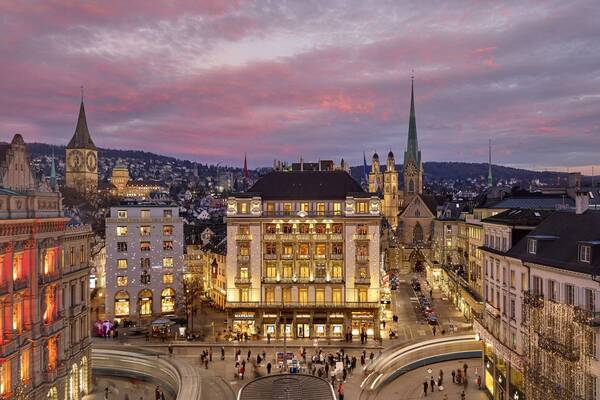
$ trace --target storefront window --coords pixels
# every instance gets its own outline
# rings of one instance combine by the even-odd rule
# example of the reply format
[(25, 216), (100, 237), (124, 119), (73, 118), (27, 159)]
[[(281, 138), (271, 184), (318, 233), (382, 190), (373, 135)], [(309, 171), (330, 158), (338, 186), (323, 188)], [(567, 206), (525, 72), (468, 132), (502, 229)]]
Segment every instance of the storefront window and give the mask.
[(171, 288), (166, 288), (162, 291), (161, 296), (161, 312), (164, 313), (174, 312), (175, 306), (175, 290)]
[(139, 292), (138, 296), (139, 300), (139, 312), (141, 316), (145, 316), (152, 315), (152, 290), (146, 289)]
[(129, 303), (130, 299), (128, 294), (124, 291), (120, 291), (115, 294), (115, 316), (120, 317), (129, 316)]

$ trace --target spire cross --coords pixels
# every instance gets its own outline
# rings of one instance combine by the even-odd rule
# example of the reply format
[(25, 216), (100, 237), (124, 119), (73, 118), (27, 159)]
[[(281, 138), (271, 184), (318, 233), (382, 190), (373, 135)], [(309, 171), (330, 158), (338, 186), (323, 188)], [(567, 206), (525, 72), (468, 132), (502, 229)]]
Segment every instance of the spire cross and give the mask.
[(411, 80), (415, 81), (414, 80), (414, 69), (411, 69)]

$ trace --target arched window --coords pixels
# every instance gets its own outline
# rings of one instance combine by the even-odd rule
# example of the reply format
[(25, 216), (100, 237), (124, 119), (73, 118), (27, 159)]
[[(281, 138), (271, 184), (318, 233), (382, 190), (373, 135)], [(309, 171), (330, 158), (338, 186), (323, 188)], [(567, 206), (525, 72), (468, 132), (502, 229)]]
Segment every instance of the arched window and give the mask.
[(139, 309), (139, 314), (142, 316), (147, 316), (152, 315), (153, 310), (152, 307), (152, 298), (153, 294), (151, 290), (147, 289), (143, 289), (145, 290), (140, 291), (138, 295)]
[(120, 317), (129, 316), (130, 312), (130, 297), (126, 291), (120, 291), (115, 294), (115, 301), (114, 306), (115, 312), (115, 316)]
[(413, 231), (413, 243), (418, 243), (423, 241), (423, 229), (419, 223), (417, 223), (414, 228)]
[(410, 193), (414, 193), (414, 183), (413, 179), (410, 179), (408, 185), (408, 192)]
[(88, 366), (88, 361), (86, 356), (83, 356), (80, 362), (79, 380), (79, 384), (80, 392), (87, 394), (88, 392), (88, 373), (89, 375)]
[(52, 387), (48, 392), (46, 398), (48, 400), (58, 400), (58, 391), (56, 387)]
[(161, 296), (161, 312), (163, 313), (174, 312), (175, 306), (175, 291), (171, 288), (166, 288), (162, 291)]
[(79, 400), (79, 385), (78, 381), (79, 375), (79, 369), (77, 364), (73, 364), (69, 374), (69, 391), (70, 397), (68, 397), (69, 399), (74, 400)]

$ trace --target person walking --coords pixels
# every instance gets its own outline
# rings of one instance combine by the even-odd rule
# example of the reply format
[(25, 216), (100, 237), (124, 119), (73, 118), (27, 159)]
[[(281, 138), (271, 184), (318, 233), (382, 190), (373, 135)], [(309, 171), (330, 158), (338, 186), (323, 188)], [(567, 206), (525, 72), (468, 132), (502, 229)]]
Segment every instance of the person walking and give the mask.
[(451, 374), (452, 376), (452, 383), (456, 383), (456, 374), (455, 370), (452, 370)]
[(439, 375), (440, 381), (440, 385), (444, 384), (443, 383), (443, 378), (444, 374), (442, 369), (440, 369)]
[(209, 350), (209, 361), (212, 362), (212, 355), (213, 357), (212, 347), (210, 347)]
[(267, 343), (270, 344), (271, 342), (271, 334), (269, 333), (267, 333)]
[(424, 396), (427, 397), (428, 387), (428, 383), (426, 379), (423, 384)]
[(268, 362), (266, 367), (267, 369), (267, 373), (270, 374), (271, 374), (271, 372), (272, 366), (270, 362)]
[(434, 325), (432, 329), (433, 333), (433, 336), (436, 336), (436, 326)]
[(429, 291), (430, 297), (433, 301), (433, 290), (431, 287)]
[(206, 357), (205, 359), (205, 363), (204, 361), (205, 369), (208, 369), (208, 365), (209, 361)]
[(344, 390), (343, 383), (341, 382), (338, 387), (338, 398), (339, 400), (343, 400), (344, 398)]
[(107, 387), (105, 387), (104, 394), (104, 399), (107, 400), (109, 399), (109, 388)]
[(430, 390), (432, 394), (434, 391), (435, 382), (433, 378), (433, 376), (431, 376), (430, 379)]
[(173, 354), (173, 348), (170, 344), (168, 347), (168, 351), (170, 358)]
[(221, 348), (221, 360), (224, 360), (225, 358), (225, 350), (223, 346)]
[(467, 372), (468, 366), (466, 362), (465, 362), (463, 366), (464, 376), (465, 380), (467, 377)]

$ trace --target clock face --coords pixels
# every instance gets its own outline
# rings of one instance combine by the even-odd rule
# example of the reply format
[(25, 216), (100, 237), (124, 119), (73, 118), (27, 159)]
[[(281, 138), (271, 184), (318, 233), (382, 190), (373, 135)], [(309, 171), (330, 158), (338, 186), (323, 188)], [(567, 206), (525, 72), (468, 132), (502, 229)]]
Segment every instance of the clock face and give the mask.
[(81, 168), (83, 161), (83, 156), (81, 152), (77, 150), (70, 152), (68, 163), (72, 170), (78, 170)]
[(96, 171), (96, 165), (97, 161), (96, 156), (93, 152), (89, 152), (87, 155), (86, 160), (86, 164), (88, 171), (92, 172)]
[(410, 176), (412, 176), (416, 175), (417, 171), (415, 165), (411, 162), (407, 164), (406, 169), (406, 174)]

